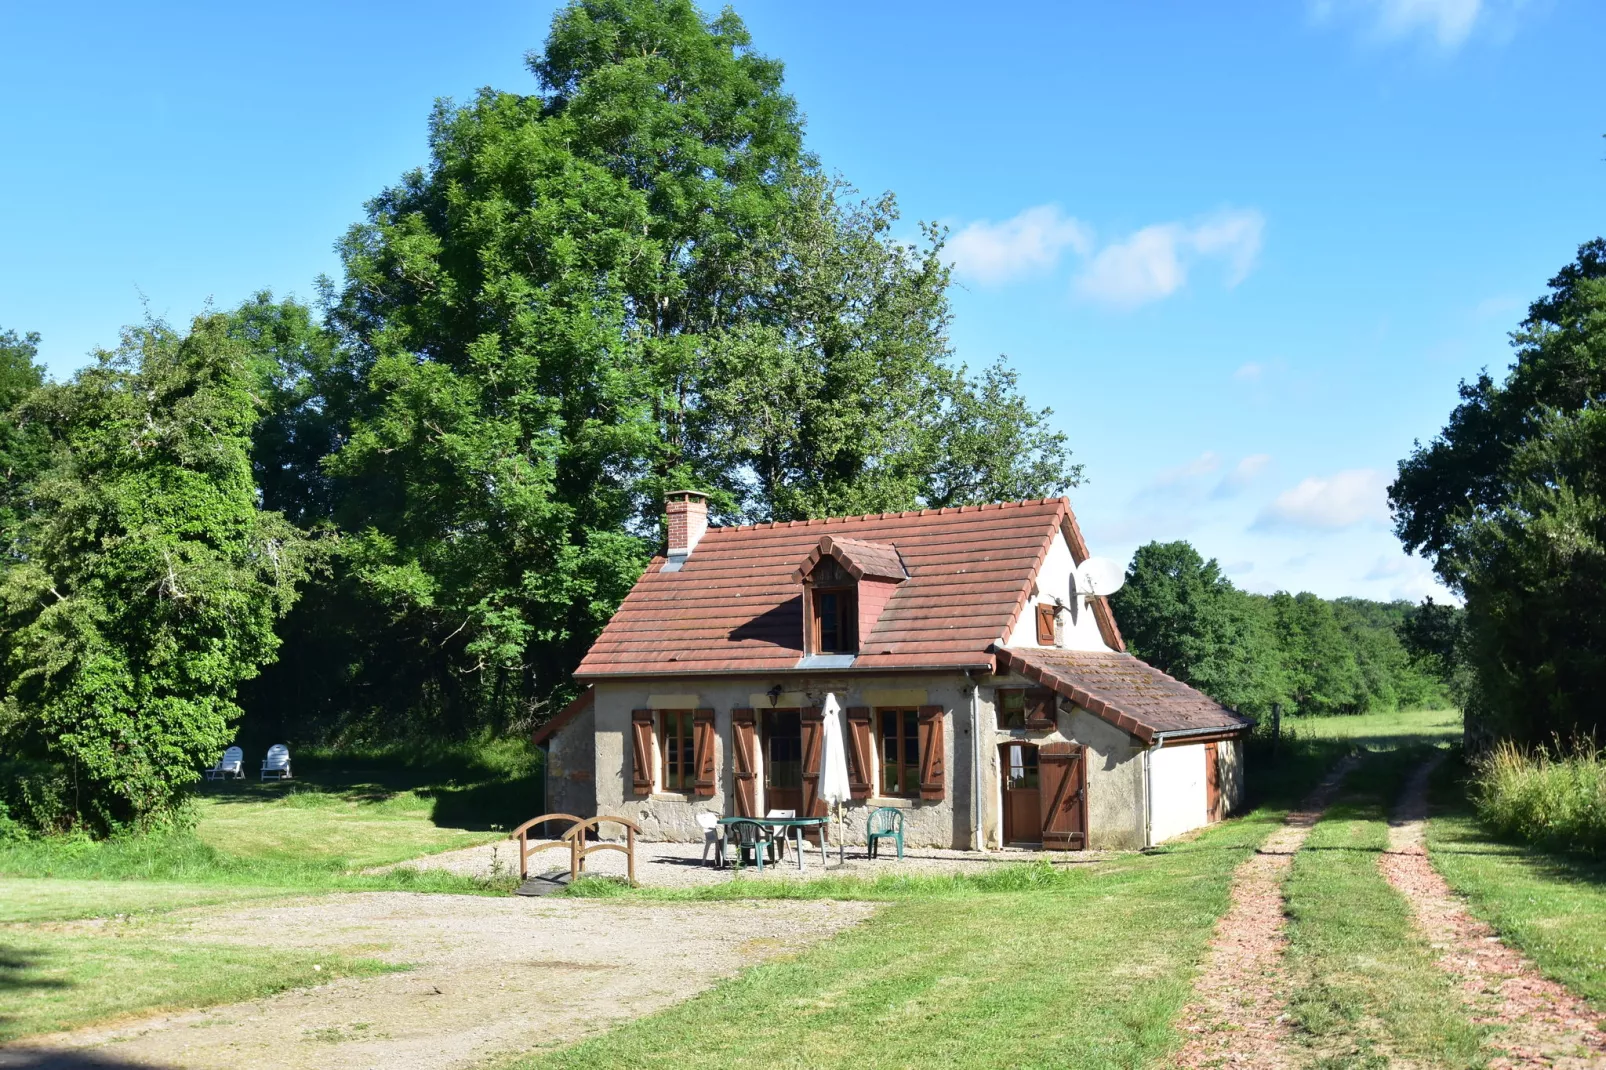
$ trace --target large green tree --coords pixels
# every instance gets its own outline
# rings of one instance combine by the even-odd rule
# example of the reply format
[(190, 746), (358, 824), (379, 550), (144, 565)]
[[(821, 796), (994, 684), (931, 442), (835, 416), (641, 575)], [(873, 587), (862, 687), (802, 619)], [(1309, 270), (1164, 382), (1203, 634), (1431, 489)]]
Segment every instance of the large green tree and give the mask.
[(1279, 664), (1262, 615), (1254, 604), (1223, 575), (1215, 559), (1205, 560), (1188, 542), (1149, 543), (1137, 549), (1123, 585), (1110, 599), (1122, 631), (1133, 654), (1241, 712), (1262, 714), (1281, 696), (1278, 677)]
[(1407, 548), (1430, 556), (1442, 581), (1466, 598), (1461, 645), (1477, 679), (1469, 698), (1469, 715), (1490, 732), (1533, 741), (1598, 733), (1606, 724), (1599, 698), (1606, 686), (1606, 540), (1606, 441), (1599, 412), (1606, 397), (1606, 241), (1597, 239), (1580, 247), (1576, 260), (1559, 271), (1512, 338), (1517, 358), (1501, 383), (1486, 373), (1461, 386), (1461, 401), (1438, 437), (1401, 462), (1398, 478), (1390, 489), (1398, 533)]
[(307, 540), (280, 516), (259, 509), (250, 460), (251, 432), (261, 403), (249, 348), (229, 335), (227, 317), (206, 315), (183, 334), (158, 323), (127, 330), (122, 345), (61, 386), (36, 391), (25, 405), (54, 438), (52, 464), (32, 483), (32, 510), (20, 526), (21, 561), (6, 572), (0, 594), (0, 751), (60, 770), (55, 813), (66, 821), (102, 829), (162, 814), (228, 743), (236, 717), (235, 689), (275, 655), (275, 621), (289, 605), (308, 566)]
[(32, 417), (22, 405), (45, 383), (44, 368), (36, 362), (39, 336), (34, 333), (20, 336), (13, 330), (0, 331), (0, 572), (15, 558), (18, 526), (32, 508), (28, 498), (33, 479), (45, 463), (49, 449), (48, 430)]
[[(710, 491), (723, 519), (780, 519), (1057, 493), (1076, 481), (1063, 441), (1019, 395), (1012, 373), (1000, 363), (973, 377), (949, 360), (947, 284), (938, 231), (912, 246), (893, 237), (897, 208), (890, 197), (863, 200), (825, 174), (803, 145), (803, 124), (776, 61), (758, 53), (734, 13), (706, 20), (688, 0), (581, 0), (558, 13), (544, 49), (527, 60), (540, 85), (531, 95), (486, 90), (465, 107), (442, 103), (431, 118), (429, 163), (377, 197), (341, 245), (347, 281), (329, 297), (333, 350), (311, 340), (282, 308), (242, 309), (241, 328), (272, 339), (287, 363), (276, 393), (293, 417), (272, 422), (257, 455), (270, 501), (281, 487), (309, 504), (280, 506), (307, 524), (321, 514), (342, 533), (329, 585), (307, 601), (350, 606), (344, 644), (310, 621), (291, 629), (345, 659), (327, 672), (362, 716), (399, 717), (447, 731), (537, 717), (568, 690), (571, 669), (658, 546), (662, 494), (685, 485)], [(315, 468), (299, 448), (323, 439), (333, 448)]]

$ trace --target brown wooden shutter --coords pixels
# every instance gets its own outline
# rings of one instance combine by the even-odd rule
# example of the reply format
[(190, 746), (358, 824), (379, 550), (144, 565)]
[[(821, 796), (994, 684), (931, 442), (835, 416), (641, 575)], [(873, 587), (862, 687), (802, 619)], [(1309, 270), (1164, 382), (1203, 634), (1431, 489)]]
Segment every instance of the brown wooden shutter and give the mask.
[(756, 796), (756, 749), (755, 714), (752, 708), (738, 708), (732, 710), (732, 758), (734, 806), (734, 815), (741, 817), (757, 817)]
[(1050, 743), (1040, 747), (1038, 753), (1043, 847), (1049, 850), (1083, 850), (1086, 846), (1087, 818), (1085, 749), (1083, 745), (1068, 743)]
[(647, 795), (652, 792), (653, 782), (652, 760), (653, 752), (654, 711), (650, 709), (637, 709), (632, 711), (632, 784), (633, 792), (638, 795)]
[(1036, 607), (1036, 623), (1037, 641), (1039, 645), (1055, 646), (1055, 606), (1050, 603), (1039, 603)]
[(871, 710), (867, 707), (849, 707), (846, 711), (848, 734), (849, 779), (851, 797), (857, 799), (868, 798), (871, 792), (872, 746)]
[(1212, 742), (1204, 745), (1206, 799), (1208, 820), (1212, 822), (1218, 821), (1223, 817), (1221, 801), (1219, 753), (1217, 743)]
[(799, 816), (824, 816), (827, 812), (825, 804), (819, 797), (823, 744), (823, 711), (818, 707), (810, 707), (801, 711), (802, 801)]
[(715, 712), (711, 709), (696, 709), (694, 713), (694, 738), (695, 770), (694, 793), (699, 796), (711, 796), (715, 794), (717, 784), (715, 754)]
[(1046, 688), (1033, 688), (1026, 690), (1024, 697), (1025, 723), (1026, 728), (1036, 730), (1053, 729), (1057, 725), (1055, 692)]
[(919, 707), (918, 728), (918, 743), (920, 756), (919, 785), (920, 797), (924, 799), (942, 799), (945, 792), (944, 730), (943, 707), (933, 705)]

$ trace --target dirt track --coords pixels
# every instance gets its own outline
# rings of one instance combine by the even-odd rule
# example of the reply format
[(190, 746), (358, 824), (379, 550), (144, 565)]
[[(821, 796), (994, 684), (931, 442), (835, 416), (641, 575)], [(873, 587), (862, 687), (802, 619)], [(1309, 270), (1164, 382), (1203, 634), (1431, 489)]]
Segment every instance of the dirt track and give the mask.
[(1440, 964), (1458, 980), (1475, 1020), (1499, 1027), (1490, 1042), (1501, 1054), (1490, 1061), (1490, 1068), (1540, 1067), (1570, 1070), (1606, 1067), (1606, 1039), (1591, 1008), (1559, 984), (1543, 977), (1532, 962), (1500, 940), (1488, 925), (1472, 917), (1431, 864), (1424, 848), (1428, 782), (1440, 758), (1418, 767), (1408, 783), (1389, 831), (1389, 850), (1379, 862), (1390, 883), (1412, 903), (1420, 927), (1440, 955)]
[(1283, 826), (1270, 835), (1255, 856), (1243, 863), (1234, 874), (1231, 905), (1220, 921), (1191, 1003), (1184, 1013), (1181, 1026), (1190, 1036), (1174, 1062), (1179, 1068), (1234, 1067), (1277, 1070), (1297, 1064), (1289, 1052), (1290, 1031), (1283, 1016), (1287, 979), (1282, 960), (1287, 941), (1282, 885), (1296, 853), (1356, 762), (1347, 758), (1335, 766), (1297, 811), (1290, 813)]
[(592, 900), (541, 900), (391, 893), (365, 893), (225, 910), (194, 910), (177, 915), (176, 939), (257, 942), (270, 935), (283, 946), (354, 950), (391, 962), (412, 964), (410, 971), (336, 983), (255, 1001), (34, 1038), (0, 1052), (0, 1067), (317, 1068), (321, 1070), (458, 1068), (577, 1039), (691, 996), (744, 966), (798, 950), (870, 915), (873, 904), (810, 901), (624, 905)]

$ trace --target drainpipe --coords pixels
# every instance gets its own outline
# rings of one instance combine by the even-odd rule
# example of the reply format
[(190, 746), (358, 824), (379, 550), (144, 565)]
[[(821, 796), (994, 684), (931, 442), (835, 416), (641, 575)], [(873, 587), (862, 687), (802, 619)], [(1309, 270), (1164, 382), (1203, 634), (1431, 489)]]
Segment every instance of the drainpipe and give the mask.
[(972, 738), (972, 766), (973, 770), (971, 796), (971, 842), (973, 850), (986, 851), (982, 825), (982, 735), (979, 714), (979, 683), (973, 673), (967, 673), (970, 683), (970, 719)]
[(1142, 767), (1144, 802), (1144, 848), (1153, 847), (1152, 824), (1152, 777), (1150, 756), (1156, 745), (1144, 748), (1142, 752)]

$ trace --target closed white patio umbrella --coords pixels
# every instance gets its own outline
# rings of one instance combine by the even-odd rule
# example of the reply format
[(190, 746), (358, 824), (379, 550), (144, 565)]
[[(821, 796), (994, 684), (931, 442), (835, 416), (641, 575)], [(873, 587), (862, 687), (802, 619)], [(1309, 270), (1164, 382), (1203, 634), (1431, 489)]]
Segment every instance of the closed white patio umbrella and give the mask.
[(833, 693), (828, 693), (823, 704), (823, 734), (819, 791), (820, 798), (830, 806), (835, 817), (840, 863), (845, 857), (845, 836), (842, 823), (841, 806), (851, 796), (843, 731), (841, 725), (841, 707)]

